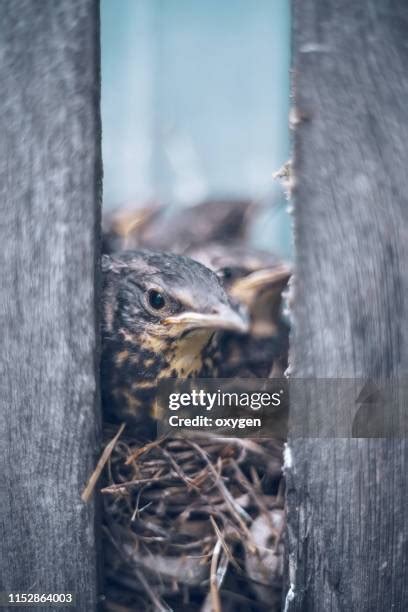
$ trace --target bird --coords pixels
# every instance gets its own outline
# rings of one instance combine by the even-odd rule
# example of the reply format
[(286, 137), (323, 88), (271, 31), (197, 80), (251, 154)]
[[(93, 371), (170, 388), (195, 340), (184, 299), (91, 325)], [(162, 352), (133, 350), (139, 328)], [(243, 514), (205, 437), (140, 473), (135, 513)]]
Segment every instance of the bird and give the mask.
[(162, 250), (169, 250), (173, 252), (184, 253), (186, 249), (201, 246), (211, 242), (226, 241), (230, 243), (235, 243), (242, 240), (246, 237), (249, 216), (255, 210), (256, 205), (253, 201), (245, 199), (209, 199), (188, 207), (177, 208), (168, 215), (158, 218), (156, 223), (151, 224), (143, 237), (145, 241), (144, 246), (151, 248), (158, 248)]
[(242, 308), (238, 308), (228, 296), (216, 274), (201, 264), (185, 256), (145, 250), (138, 250), (102, 256), (102, 335), (101, 384), (102, 402), (106, 419), (112, 421), (123, 421), (135, 427), (146, 425), (148, 432), (155, 416), (155, 398), (158, 381), (164, 378), (205, 378), (217, 375), (219, 347), (216, 340), (220, 331), (233, 330), (238, 334), (248, 332), (248, 319)]
[(289, 338), (289, 326), (282, 314), (282, 293), (287, 286), (291, 275), (291, 266), (274, 254), (245, 245), (233, 245), (214, 243), (198, 249), (190, 249), (186, 252), (192, 258), (206, 266), (218, 275), (231, 299), (243, 305), (249, 311), (250, 325), (248, 333), (239, 336), (232, 331), (225, 332), (220, 343), (222, 350), (222, 369), (219, 375), (226, 378), (235, 377), (257, 377), (261, 378), (282, 377), (287, 367), (287, 361)]
[(257, 205), (249, 199), (224, 200), (213, 199), (204, 201), (185, 207), (174, 207), (159, 205), (119, 209), (105, 216), (103, 226), (103, 253), (111, 253), (125, 250), (144, 249), (167, 251), (183, 254), (186, 249), (199, 247), (210, 242), (221, 241), (226, 241), (231, 244), (243, 240), (247, 232), (250, 214), (256, 209)]
[(103, 215), (102, 230), (102, 253), (107, 254), (127, 250), (131, 250), (139, 247), (144, 242), (143, 237), (149, 227), (157, 221), (164, 211), (164, 207), (156, 203), (134, 204), (130, 203), (126, 205), (113, 210)]

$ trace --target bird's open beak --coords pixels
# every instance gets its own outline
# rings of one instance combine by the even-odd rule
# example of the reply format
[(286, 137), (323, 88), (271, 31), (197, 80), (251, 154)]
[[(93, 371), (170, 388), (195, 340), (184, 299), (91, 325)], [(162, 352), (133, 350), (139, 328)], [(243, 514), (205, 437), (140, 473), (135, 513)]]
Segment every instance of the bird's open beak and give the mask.
[(187, 312), (168, 317), (164, 321), (165, 324), (179, 330), (182, 332), (195, 329), (224, 330), (229, 330), (241, 333), (245, 333), (249, 331), (249, 320), (246, 314), (236, 312), (233, 308), (226, 305), (220, 305), (215, 313), (209, 314), (205, 313)]
[(230, 294), (240, 301), (246, 304), (250, 303), (255, 298), (264, 290), (271, 290), (275, 288), (281, 288), (288, 282), (291, 275), (291, 270), (289, 266), (284, 264), (275, 267), (259, 270), (252, 273), (241, 279), (238, 279), (230, 288)]

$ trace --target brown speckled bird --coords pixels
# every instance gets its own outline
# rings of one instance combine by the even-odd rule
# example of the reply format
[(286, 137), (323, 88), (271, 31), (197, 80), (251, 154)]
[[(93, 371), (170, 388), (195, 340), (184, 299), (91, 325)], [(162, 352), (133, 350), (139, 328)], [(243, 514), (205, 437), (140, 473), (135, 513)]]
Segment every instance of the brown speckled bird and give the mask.
[(160, 378), (183, 378), (216, 376), (217, 330), (233, 330), (238, 333), (245, 333), (248, 329), (248, 322), (244, 314), (235, 308), (215, 274), (199, 263), (183, 256), (145, 251), (132, 251), (111, 256), (105, 255), (102, 262), (103, 281), (102, 337), (101, 387), (104, 410), (109, 419), (122, 420), (138, 425), (148, 423), (151, 419), (157, 383)]
[(239, 336), (232, 332), (223, 334), (222, 345), (222, 370), (219, 376), (230, 377), (250, 377), (255, 376), (263, 378), (283, 376), (287, 363), (289, 328), (281, 313), (283, 291), (286, 287), (292, 272), (288, 264), (284, 263), (274, 254), (244, 246), (233, 246), (217, 244), (212, 244), (200, 249), (191, 249), (188, 254), (217, 273), (231, 298), (244, 305), (248, 310), (250, 317), (250, 329), (248, 334)]

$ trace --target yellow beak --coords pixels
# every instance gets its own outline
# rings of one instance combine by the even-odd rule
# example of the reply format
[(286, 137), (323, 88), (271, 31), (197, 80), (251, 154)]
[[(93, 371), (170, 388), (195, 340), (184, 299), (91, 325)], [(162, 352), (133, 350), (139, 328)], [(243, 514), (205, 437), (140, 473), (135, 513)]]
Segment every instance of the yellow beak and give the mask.
[(233, 297), (246, 304), (251, 301), (262, 291), (266, 289), (272, 289), (276, 286), (278, 288), (284, 286), (288, 282), (291, 275), (291, 269), (287, 264), (282, 264), (276, 267), (258, 270), (235, 282), (231, 287), (229, 292)]
[(237, 312), (232, 308), (226, 305), (220, 305), (215, 312), (210, 314), (204, 313), (188, 312), (168, 317), (164, 320), (164, 324), (168, 325), (180, 330), (180, 333), (187, 330), (197, 329), (228, 330), (235, 331), (239, 333), (245, 333), (249, 331), (249, 321), (246, 314)]

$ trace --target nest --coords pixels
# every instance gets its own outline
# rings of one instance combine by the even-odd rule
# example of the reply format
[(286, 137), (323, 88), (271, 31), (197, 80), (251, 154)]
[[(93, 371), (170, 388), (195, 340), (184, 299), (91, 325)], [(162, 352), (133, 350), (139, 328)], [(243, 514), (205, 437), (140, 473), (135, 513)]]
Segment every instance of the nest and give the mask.
[[(208, 612), (232, 612), (258, 610), (279, 610), (282, 577), (284, 516), (283, 511), (282, 444), (274, 440), (256, 440), (227, 439), (201, 434), (180, 438), (163, 438), (141, 446), (136, 440), (123, 434), (111, 444), (105, 470), (103, 497), (104, 504), (105, 609), (113, 612), (182, 610)], [(114, 433), (112, 429), (106, 432), (110, 439)]]

